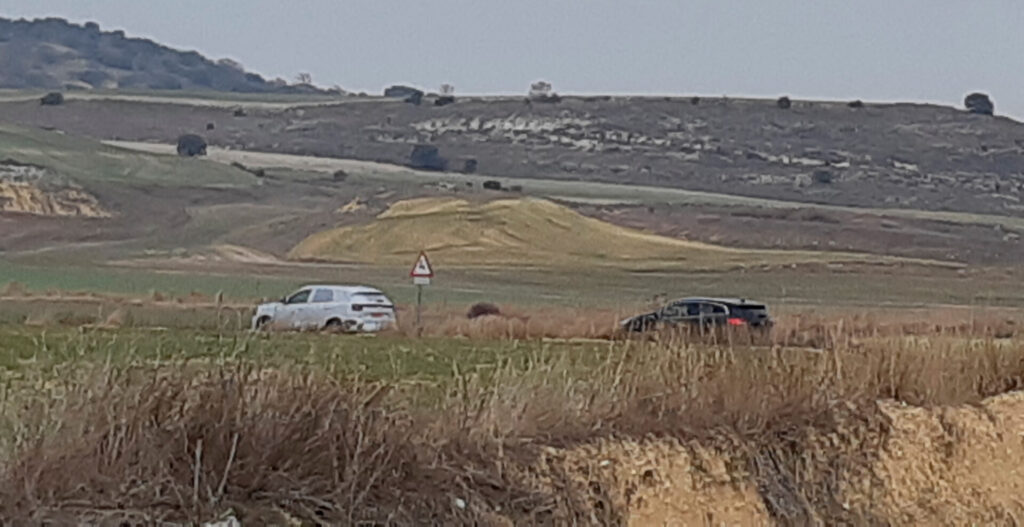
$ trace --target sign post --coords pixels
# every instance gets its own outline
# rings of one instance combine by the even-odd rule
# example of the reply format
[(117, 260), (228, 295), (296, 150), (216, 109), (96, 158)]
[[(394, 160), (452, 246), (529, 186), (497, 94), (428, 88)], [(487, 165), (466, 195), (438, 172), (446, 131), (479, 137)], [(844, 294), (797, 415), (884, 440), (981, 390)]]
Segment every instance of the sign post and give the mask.
[(422, 300), (422, 296), (423, 286), (430, 284), (434, 274), (428, 258), (425, 252), (421, 252), (418, 257), (416, 262), (410, 272), (413, 282), (417, 287), (416, 318), (417, 334), (420, 335), (422, 330), (421, 322)]

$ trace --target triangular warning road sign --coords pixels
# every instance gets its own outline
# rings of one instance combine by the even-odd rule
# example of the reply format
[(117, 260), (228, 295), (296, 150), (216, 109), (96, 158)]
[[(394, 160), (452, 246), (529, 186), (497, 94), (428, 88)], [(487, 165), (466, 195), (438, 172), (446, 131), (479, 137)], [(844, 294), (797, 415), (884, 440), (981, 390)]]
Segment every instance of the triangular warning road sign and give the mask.
[(433, 278), (434, 273), (425, 252), (421, 252), (413, 268), (410, 273), (410, 276), (416, 278)]

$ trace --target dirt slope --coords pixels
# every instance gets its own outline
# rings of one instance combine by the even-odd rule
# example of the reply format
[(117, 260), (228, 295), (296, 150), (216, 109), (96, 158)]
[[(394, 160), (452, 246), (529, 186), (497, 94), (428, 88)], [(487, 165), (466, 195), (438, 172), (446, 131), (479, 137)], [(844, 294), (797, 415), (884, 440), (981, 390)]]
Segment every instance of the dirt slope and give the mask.
[(1024, 394), (1017, 392), (986, 399), (980, 406), (927, 409), (904, 407), (891, 403), (881, 405), (884, 413), (891, 419), (892, 428), (884, 450), (871, 470), (884, 483), (878, 495), (870, 496), (863, 489), (850, 488), (851, 499), (859, 499), (865, 504), (874, 500), (873, 507), (895, 524), (996, 524), (1014, 517), (1019, 524), (1024, 514), (1024, 455)]
[(78, 186), (67, 182), (54, 182), (45, 169), (39, 166), (20, 164), (8, 160), (0, 162), (0, 212), (14, 212), (51, 217), (71, 217), (104, 218), (111, 217), (110, 213), (101, 206), (96, 198)]
[[(971, 525), (1018, 524), (1024, 515), (1024, 442), (1024, 393), (1014, 392), (985, 400), (978, 406), (919, 408), (884, 400), (877, 405), (887, 424), (877, 428), (863, 428), (844, 439), (842, 433), (814, 433), (797, 454), (804, 459), (803, 475), (779, 473), (794, 486), (775, 485), (760, 462), (751, 463), (741, 450), (757, 446), (737, 444), (733, 449), (714, 448), (697, 442), (684, 444), (673, 440), (608, 441), (561, 450), (550, 449), (544, 459), (538, 479), (575, 498), (579, 517), (591, 517), (603, 522), (633, 525), (746, 525), (866, 523), (893, 525)], [(834, 510), (800, 497), (832, 493)], [(812, 488), (819, 484), (810, 474), (816, 470), (827, 473), (831, 488)]]
[(709, 269), (725, 267), (844, 261), (864, 261), (868, 257), (836, 253), (739, 250), (653, 235), (588, 218), (566, 207), (541, 199), (505, 199), (482, 203), (450, 198), (424, 198), (397, 202), (369, 224), (332, 229), (312, 235), (297, 245), (288, 256), (295, 259), (404, 264), (420, 250), (428, 250), (437, 263), (450, 265), (573, 266), (616, 266), (636, 269), (665, 268)]

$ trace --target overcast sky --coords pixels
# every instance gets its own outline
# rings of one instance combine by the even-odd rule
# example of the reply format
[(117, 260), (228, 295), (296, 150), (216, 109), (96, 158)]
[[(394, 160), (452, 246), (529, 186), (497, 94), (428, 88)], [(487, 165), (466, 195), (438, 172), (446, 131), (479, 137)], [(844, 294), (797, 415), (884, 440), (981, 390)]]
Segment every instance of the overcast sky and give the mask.
[(197, 50), (213, 58), (229, 57), (266, 76), (292, 79), (300, 72), (310, 72), (317, 84), (375, 92), (392, 83), (411, 83), (431, 90), (448, 81), (461, 93), (524, 93), (532, 80), (545, 79), (560, 93), (632, 93), (777, 96), (874, 101), (926, 101), (959, 106), (968, 91), (985, 91), (993, 97), (997, 112), (1024, 118), (1024, 4), (1021, 0), (695, 0), (691, 1), (593, 0), (392, 0), (175, 0), (0, 0), (0, 17), (60, 16), (78, 22), (97, 21), (104, 30), (118, 29), (179, 48)]

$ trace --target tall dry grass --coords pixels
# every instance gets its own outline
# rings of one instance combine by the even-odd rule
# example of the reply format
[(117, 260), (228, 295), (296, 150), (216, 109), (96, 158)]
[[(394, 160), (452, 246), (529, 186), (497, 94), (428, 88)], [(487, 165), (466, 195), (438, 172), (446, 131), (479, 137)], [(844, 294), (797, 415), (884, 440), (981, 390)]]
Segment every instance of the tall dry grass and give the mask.
[[(776, 324), (771, 333), (770, 343), (775, 345), (817, 347), (833, 346), (842, 341), (857, 341), (869, 338), (921, 336), (935, 336), (993, 338), (1008, 338), (1018, 334), (1024, 321), (1020, 310), (1000, 309), (937, 308), (917, 310), (881, 309), (872, 311), (850, 308), (823, 313), (804, 308), (789, 311), (775, 318)], [(400, 306), (396, 333), (403, 336), (460, 337), (483, 340), (504, 339), (528, 340), (533, 339), (606, 339), (627, 337), (621, 333), (618, 322), (638, 311), (587, 307), (532, 307), (514, 306), (502, 309), (502, 314), (468, 318), (463, 311), (436, 307), (424, 309), (420, 328), (416, 327), (415, 307)]]
[(596, 498), (584, 474), (564, 473), (547, 462), (550, 450), (610, 438), (669, 437), (708, 444), (731, 454), (732, 470), (749, 471), (773, 514), (785, 523), (825, 517), (854, 523), (867, 519), (835, 502), (834, 479), (866, 462), (886, 425), (873, 404), (882, 397), (919, 405), (963, 404), (1020, 387), (1024, 381), (1024, 341), (1019, 339), (961, 338), (938, 332), (913, 338), (877, 335), (861, 340), (853, 331), (831, 327), (821, 350), (775, 346), (769, 349), (698, 344), (674, 334), (658, 340), (610, 343), (587, 358), (545, 352), (543, 347), (486, 371), (453, 371), (450, 381), (438, 386), (385, 385), (353, 378), (337, 379), (307, 369), (269, 370), (243, 360), (219, 365), (80, 365), (38, 379), (5, 397), (3, 418), (13, 440), (5, 448), (0, 479), (0, 508), (14, 522), (128, 521), (144, 523), (209, 520), (230, 510), (245, 523), (373, 524), (562, 523), (621, 523), (627, 514)]
[(609, 338), (615, 333), (617, 322), (623, 318), (620, 311), (605, 309), (561, 307), (547, 307), (527, 308), (515, 306), (502, 310), (501, 315), (487, 315), (469, 319), (462, 310), (431, 309), (424, 312), (421, 323), (422, 329), (417, 328), (414, 315), (415, 309), (410, 307), (400, 307), (396, 333), (407, 336), (448, 337), (464, 337), (476, 339), (504, 339), (525, 340), (545, 338)]

